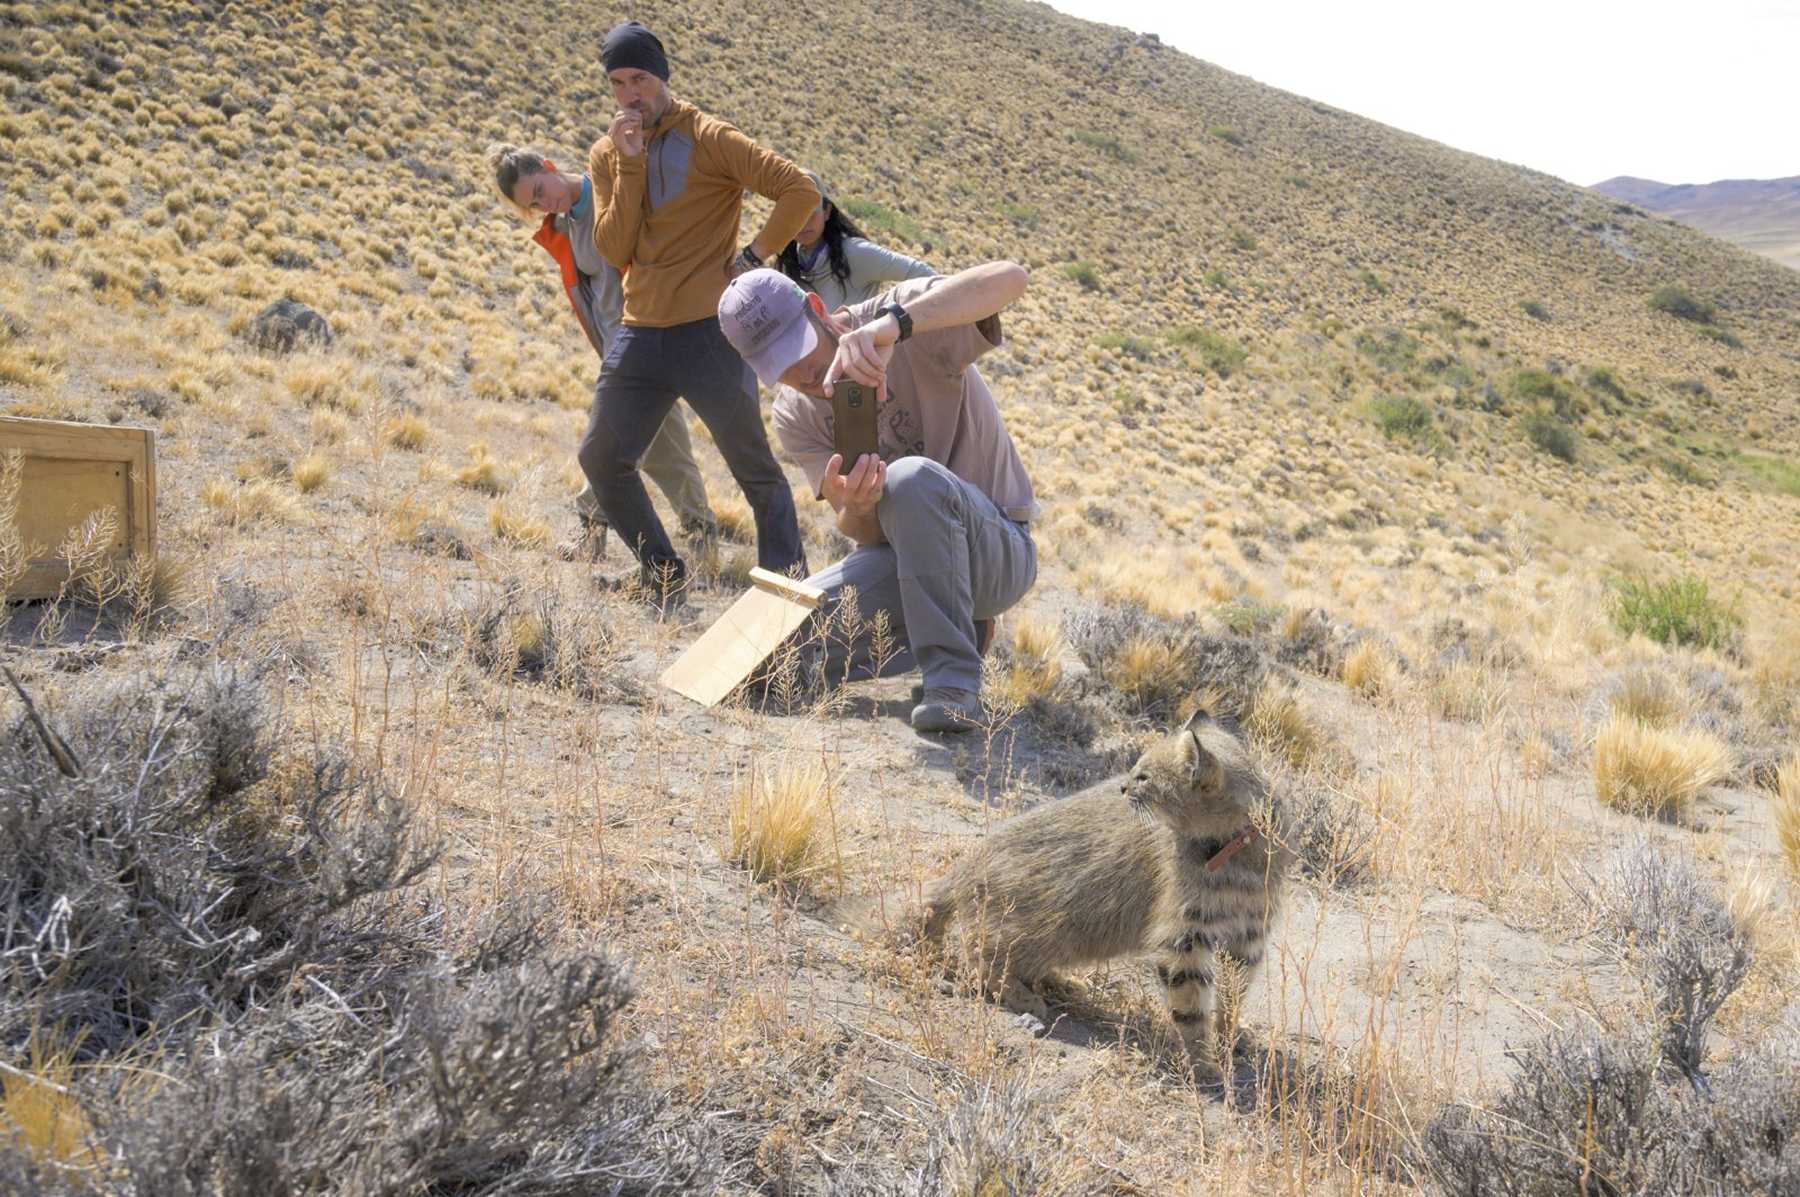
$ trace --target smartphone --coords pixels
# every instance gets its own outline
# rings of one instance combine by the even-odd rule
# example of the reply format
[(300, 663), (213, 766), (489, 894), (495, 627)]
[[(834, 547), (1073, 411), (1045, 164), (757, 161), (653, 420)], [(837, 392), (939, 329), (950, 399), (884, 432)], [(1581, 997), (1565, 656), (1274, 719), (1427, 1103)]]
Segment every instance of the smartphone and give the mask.
[(847, 475), (862, 454), (878, 454), (875, 389), (854, 382), (846, 378), (834, 381), (832, 398), (835, 448), (843, 460), (842, 470)]

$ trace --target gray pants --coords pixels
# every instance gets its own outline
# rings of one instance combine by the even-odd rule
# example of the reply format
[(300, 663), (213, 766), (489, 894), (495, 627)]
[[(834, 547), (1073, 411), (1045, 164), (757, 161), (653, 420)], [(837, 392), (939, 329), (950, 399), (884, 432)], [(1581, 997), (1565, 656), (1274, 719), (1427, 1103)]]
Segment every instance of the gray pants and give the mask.
[[(996, 617), (1017, 603), (1036, 581), (1036, 549), (1026, 525), (1008, 519), (985, 494), (933, 460), (914, 455), (891, 463), (877, 515), (888, 544), (861, 548), (806, 580), (828, 592), (821, 615), (836, 614), (845, 587), (855, 587), (858, 621), (851, 634), (844, 634), (840, 619), (832, 619), (826, 643), (826, 677), (836, 682), (888, 676), (919, 668), (927, 687), (980, 690), (981, 662), (976, 646), (975, 620)], [(883, 661), (869, 625), (876, 611), (887, 612), (890, 655)]]
[[(714, 521), (702, 474), (695, 458), (688, 424), (684, 412), (677, 408), (671, 410), (652, 440), (639, 465), (640, 471), (660, 488), (675, 510), (684, 530), (695, 527), (713, 529)], [(598, 528), (605, 528), (607, 523), (591, 484), (584, 482), (584, 487), (574, 500), (576, 511), (583, 521)]]

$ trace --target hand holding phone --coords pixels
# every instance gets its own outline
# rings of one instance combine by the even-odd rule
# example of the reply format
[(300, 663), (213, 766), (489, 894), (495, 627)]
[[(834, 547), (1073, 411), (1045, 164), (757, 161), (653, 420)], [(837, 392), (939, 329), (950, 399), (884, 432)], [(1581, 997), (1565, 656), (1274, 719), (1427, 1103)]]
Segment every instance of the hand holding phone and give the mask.
[(848, 467), (855, 464), (862, 455), (879, 456), (877, 424), (877, 394), (875, 389), (847, 378), (836, 380), (831, 396), (834, 431), (834, 447)]

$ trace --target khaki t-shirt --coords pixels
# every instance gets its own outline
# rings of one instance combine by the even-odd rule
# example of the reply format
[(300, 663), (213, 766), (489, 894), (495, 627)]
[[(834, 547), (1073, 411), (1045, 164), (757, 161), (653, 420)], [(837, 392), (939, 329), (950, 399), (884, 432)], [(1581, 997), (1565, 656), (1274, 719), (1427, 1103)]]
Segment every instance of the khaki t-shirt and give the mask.
[[(1029, 522), (1038, 512), (1029, 480), (988, 387), (973, 363), (1002, 340), (998, 316), (972, 324), (920, 333), (897, 345), (887, 371), (887, 399), (878, 412), (878, 449), (887, 464), (906, 456), (924, 456), (945, 466), (959, 478), (981, 490), (1010, 519)], [(813, 398), (781, 385), (772, 404), (773, 423), (784, 450), (802, 466), (817, 496), (835, 447), (831, 401)], [(892, 301), (907, 306), (944, 281), (942, 277), (906, 280), (888, 292), (848, 309), (848, 322), (855, 328), (877, 317), (881, 307)]]

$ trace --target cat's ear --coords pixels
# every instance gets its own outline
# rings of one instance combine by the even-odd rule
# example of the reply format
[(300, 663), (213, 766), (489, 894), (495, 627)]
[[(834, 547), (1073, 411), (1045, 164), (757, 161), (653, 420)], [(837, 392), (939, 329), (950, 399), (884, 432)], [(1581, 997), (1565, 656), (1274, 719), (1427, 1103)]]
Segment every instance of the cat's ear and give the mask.
[(1216, 758), (1203, 746), (1198, 735), (1197, 716), (1190, 719), (1184, 730), (1183, 740), (1184, 758), (1191, 780), (1197, 784), (1212, 776), (1217, 768)]
[(1196, 734), (1199, 727), (1208, 722), (1212, 721), (1213, 717), (1207, 709), (1207, 705), (1203, 699), (1186, 721), (1182, 730), (1187, 732)]

